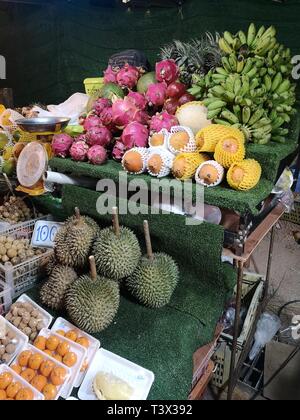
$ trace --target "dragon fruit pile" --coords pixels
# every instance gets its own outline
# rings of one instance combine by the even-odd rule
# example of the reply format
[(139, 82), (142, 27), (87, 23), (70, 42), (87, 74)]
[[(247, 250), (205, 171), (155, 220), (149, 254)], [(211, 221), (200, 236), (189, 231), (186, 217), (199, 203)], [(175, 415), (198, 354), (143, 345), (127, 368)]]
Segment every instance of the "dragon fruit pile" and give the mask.
[(104, 71), (104, 81), (107, 88), (112, 86), (122, 88), (125, 95), (124, 99), (118, 98), (112, 99), (110, 95), (104, 94), (94, 102), (92, 110), (86, 117), (80, 119), (80, 123), (83, 125), (85, 133), (73, 139), (65, 134), (54, 136), (52, 147), (55, 156), (64, 157), (70, 157), (76, 161), (88, 161), (93, 164), (98, 165), (103, 164), (109, 156), (120, 162), (126, 151), (136, 147), (147, 147), (150, 134), (159, 132), (163, 129), (169, 130), (179, 123), (175, 115), (177, 108), (186, 103), (191, 101), (195, 98), (187, 92), (187, 87), (178, 81), (179, 69), (174, 60), (165, 60), (156, 64), (156, 70), (153, 74), (153, 83), (148, 83), (145, 93), (137, 91), (138, 82), (143, 75), (140, 69), (127, 64), (122, 69), (115, 69), (110, 66)]

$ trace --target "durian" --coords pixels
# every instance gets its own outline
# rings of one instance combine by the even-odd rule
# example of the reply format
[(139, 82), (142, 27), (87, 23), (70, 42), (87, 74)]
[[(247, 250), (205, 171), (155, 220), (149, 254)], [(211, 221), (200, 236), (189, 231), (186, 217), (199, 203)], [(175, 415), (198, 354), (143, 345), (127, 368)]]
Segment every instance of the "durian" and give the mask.
[(196, 182), (201, 185), (207, 187), (213, 187), (219, 185), (223, 180), (225, 172), (223, 167), (215, 161), (210, 160), (210, 161), (205, 162), (200, 165), (196, 172), (195, 177)]
[(150, 236), (148, 222), (144, 221), (144, 227), (147, 249), (147, 255), (142, 257), (137, 267), (131, 276), (126, 281), (126, 286), (131, 293), (137, 300), (141, 304), (151, 308), (161, 308), (169, 303), (179, 280), (179, 273), (178, 266), (171, 257), (163, 253), (153, 253)]
[(175, 156), (169, 151), (162, 147), (156, 147), (151, 149), (150, 149), (147, 162), (147, 167), (148, 173), (152, 176), (160, 178), (167, 176), (170, 174), (173, 163)]
[(96, 270), (95, 261), (94, 257), (90, 257), (90, 262), (91, 272), (90, 276), (84, 275), (75, 281), (69, 288), (66, 294), (66, 308), (70, 318), (75, 325), (88, 333), (93, 334), (100, 332), (107, 328), (113, 321), (119, 308), (120, 298), (119, 284), (112, 280), (98, 276)]
[(85, 222), (83, 217), (77, 212), (76, 216), (61, 228), (56, 235), (55, 240), (55, 255), (60, 264), (78, 268), (83, 267), (87, 261), (94, 238), (94, 229), (92, 228)]
[(129, 229), (125, 227), (120, 227), (119, 224), (117, 208), (113, 208), (113, 228), (110, 227), (102, 230), (94, 242), (93, 251), (95, 257), (98, 273), (103, 276), (116, 280), (120, 280), (132, 274), (139, 261), (141, 254), (139, 243), (134, 233)]
[(196, 138), (196, 144), (199, 152), (214, 153), (217, 145), (220, 141), (231, 136), (236, 137), (244, 143), (245, 139), (243, 133), (235, 127), (230, 127), (219, 124), (213, 124), (204, 128), (197, 133)]
[(244, 143), (239, 137), (232, 135), (223, 139), (218, 143), (215, 150), (214, 159), (222, 166), (227, 169), (233, 164), (243, 161), (245, 157), (246, 151)]
[(256, 161), (252, 159), (248, 159), (238, 163), (234, 163), (230, 168), (227, 174), (227, 180), (230, 187), (236, 190), (240, 190), (244, 191), (249, 190), (255, 187), (259, 182), (261, 177), (262, 171), (261, 165)]
[(173, 163), (172, 171), (175, 178), (181, 180), (187, 180), (193, 178), (195, 174), (198, 167), (205, 161), (209, 160), (208, 156), (196, 152), (194, 153), (182, 153), (177, 155)]
[(171, 153), (176, 154), (187, 152), (193, 153), (192, 152), (197, 152), (197, 148), (194, 135), (191, 129), (187, 127), (179, 126), (175, 126), (171, 128), (171, 131), (168, 137), (168, 147)]
[(50, 276), (48, 280), (42, 287), (40, 291), (40, 298), (42, 303), (46, 306), (54, 310), (58, 310), (63, 309), (65, 300), (65, 295), (69, 287), (77, 278), (77, 273), (70, 267), (65, 266), (57, 265), (52, 271)]
[(48, 259), (46, 263), (46, 272), (49, 276), (50, 275), (52, 271), (58, 264), (55, 254), (56, 253), (52, 253), (50, 257)]
[[(84, 222), (92, 229), (95, 238), (99, 233), (100, 231), (100, 228), (96, 221), (90, 217), (83, 215), (85, 216), (81, 216)], [(77, 208), (75, 208), (75, 215), (67, 219), (66, 224), (71, 223), (71, 224), (74, 223), (74, 222), (79, 215), (80, 217), (80, 210)]]
[(146, 171), (146, 165), (148, 154), (148, 150), (149, 149), (140, 147), (138, 148), (134, 148), (130, 150), (125, 153), (122, 159), (122, 165), (124, 170), (130, 174), (140, 174)]

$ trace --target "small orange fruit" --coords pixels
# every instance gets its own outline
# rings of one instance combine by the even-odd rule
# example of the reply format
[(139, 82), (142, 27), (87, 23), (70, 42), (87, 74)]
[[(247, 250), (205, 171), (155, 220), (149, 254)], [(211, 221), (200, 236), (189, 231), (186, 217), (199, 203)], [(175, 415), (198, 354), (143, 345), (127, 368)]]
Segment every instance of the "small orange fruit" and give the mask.
[(66, 370), (64, 368), (60, 367), (55, 367), (52, 371), (50, 377), (51, 381), (53, 385), (58, 386), (62, 385), (65, 381), (67, 374)]
[(47, 378), (49, 377), (51, 373), (55, 366), (55, 363), (49, 360), (44, 360), (46, 361), (43, 361), (40, 367), (40, 373)]
[(13, 382), (15, 383), (11, 383), (6, 390), (7, 398), (15, 398), (17, 394), (22, 388), (22, 384), (19, 382)]
[(89, 348), (90, 344), (88, 339), (85, 337), (79, 337), (76, 342), (80, 345), (86, 348)]
[(28, 363), (29, 368), (33, 369), (34, 370), (38, 370), (40, 368), (42, 361), (43, 363), (43, 356), (37, 353), (31, 356)]
[(48, 350), (44, 350), (44, 353), (47, 354), (47, 355), (52, 357), (53, 353), (52, 351)]
[(36, 374), (36, 372), (32, 369), (28, 368), (26, 369), (21, 373), (21, 377), (27, 381), (29, 383), (30, 383)]
[(6, 400), (6, 398), (7, 396), (5, 391), (4, 390), (0, 390), (0, 401)]
[(6, 390), (8, 386), (12, 383), (13, 379), (13, 378), (12, 374), (8, 372), (5, 372), (0, 375), (0, 390)]
[(45, 398), (45, 400), (54, 400), (57, 394), (57, 390), (55, 386), (51, 384), (46, 384), (42, 391), (43, 394)]
[(25, 401), (32, 401), (34, 399), (34, 395), (32, 391), (28, 388), (22, 388), (17, 394), (15, 398), (16, 400)]
[(51, 336), (47, 339), (46, 344), (46, 348), (51, 351), (55, 351), (57, 348), (59, 344), (59, 340), (58, 338), (54, 336)]
[(27, 367), (28, 365), (29, 360), (32, 354), (29, 350), (28, 350), (21, 353), (18, 359), (18, 364), (22, 367)]
[(66, 366), (71, 367), (72, 367), (76, 364), (77, 360), (77, 355), (73, 352), (68, 352), (63, 358), (63, 362)]
[(41, 336), (40, 336), (38, 337), (37, 337), (33, 344), (35, 347), (42, 351), (44, 351), (46, 348), (46, 338)]
[(20, 375), (22, 371), (22, 368), (17, 364), (15, 364), (11, 366), (11, 369), (16, 373)]
[(58, 346), (56, 351), (57, 351), (58, 354), (63, 357), (70, 351), (70, 345), (66, 342), (61, 342)]
[(31, 382), (31, 385), (40, 392), (42, 392), (43, 388), (46, 386), (47, 382), (47, 378), (45, 376), (41, 375), (38, 375), (34, 377)]
[(65, 331), (63, 330), (58, 330), (55, 332), (58, 336), (59, 335), (64, 337), (65, 335)]
[(76, 342), (77, 338), (78, 338), (78, 334), (76, 330), (71, 330), (65, 334), (65, 337), (70, 340)]
[(62, 363), (63, 358), (62, 357), (62, 356), (56, 353), (52, 355), (53, 358), (59, 362)]

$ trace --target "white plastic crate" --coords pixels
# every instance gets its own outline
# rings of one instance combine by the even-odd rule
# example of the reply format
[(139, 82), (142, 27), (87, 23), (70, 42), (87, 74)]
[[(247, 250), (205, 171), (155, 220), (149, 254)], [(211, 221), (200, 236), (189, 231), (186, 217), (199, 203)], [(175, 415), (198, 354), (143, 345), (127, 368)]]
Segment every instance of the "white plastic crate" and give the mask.
[(2, 281), (0, 281), (0, 315), (3, 315), (7, 313), (12, 303), (11, 290), (11, 288), (6, 284)]
[(33, 219), (23, 222), (12, 225), (11, 225), (7, 223), (0, 223), (0, 236), (4, 235), (7, 236), (13, 236), (18, 235), (15, 237), (18, 237), (30, 239), (34, 230), (35, 224), (37, 221), (42, 220), (50, 220), (51, 216), (47, 215), (37, 218)]

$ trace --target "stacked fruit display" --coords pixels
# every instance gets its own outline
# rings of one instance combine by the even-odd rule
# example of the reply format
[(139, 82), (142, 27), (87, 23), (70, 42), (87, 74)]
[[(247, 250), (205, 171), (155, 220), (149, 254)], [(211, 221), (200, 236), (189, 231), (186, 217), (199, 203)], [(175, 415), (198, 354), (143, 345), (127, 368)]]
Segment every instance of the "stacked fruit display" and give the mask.
[(4, 203), (0, 208), (0, 221), (7, 222), (11, 224), (14, 224), (28, 220), (32, 218), (33, 214), (32, 210), (28, 207), (22, 198), (13, 196), (10, 196)]
[(272, 141), (284, 143), (289, 130), (287, 125), (294, 111), (293, 107), (295, 103), (295, 85), (291, 79), (291, 52), (276, 40), (276, 29), (272, 26), (266, 29), (263, 25), (257, 30), (254, 24), (251, 24), (247, 32), (240, 31), (234, 35), (226, 31), (218, 42), (222, 53), (222, 64), (215, 69), (208, 72), (204, 77), (194, 74), (192, 87), (189, 91), (204, 103), (208, 109), (208, 117), (216, 123), (240, 128), (248, 141), (263, 145)]

